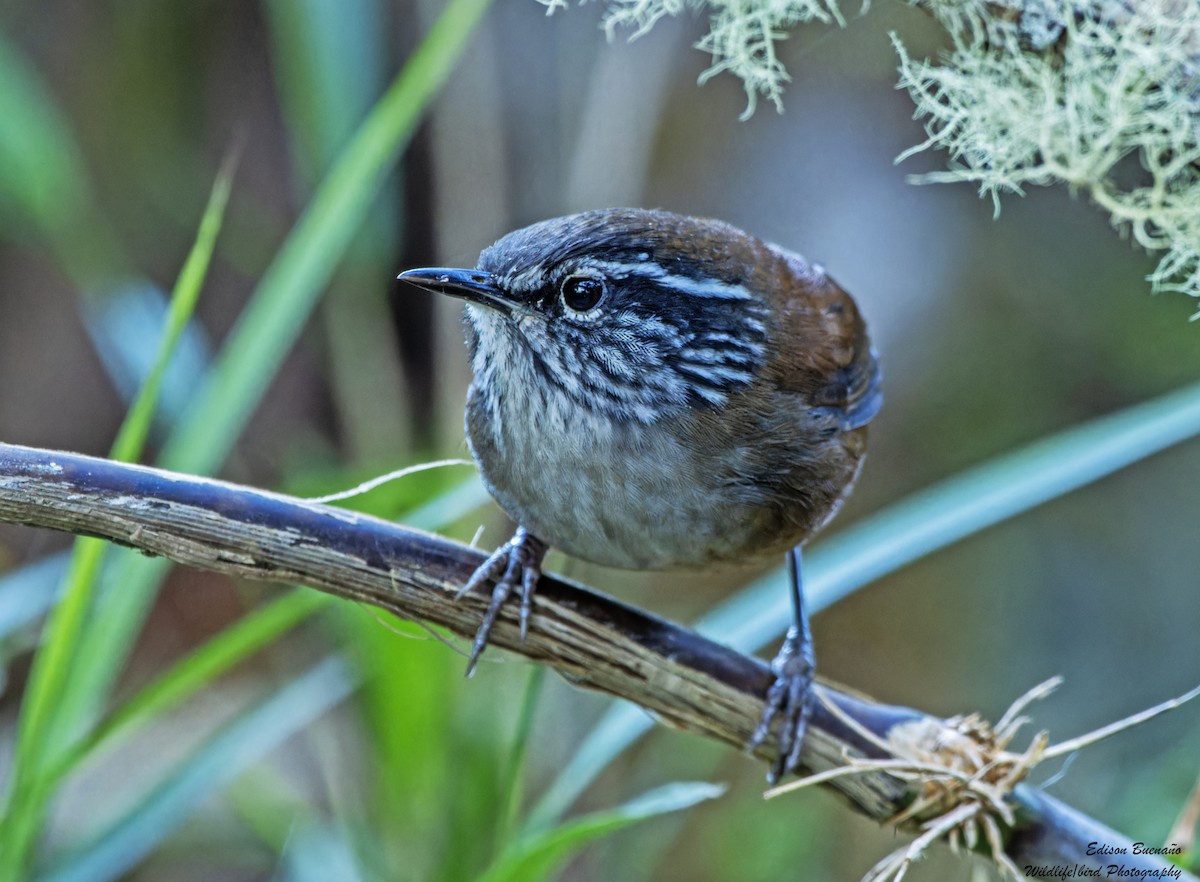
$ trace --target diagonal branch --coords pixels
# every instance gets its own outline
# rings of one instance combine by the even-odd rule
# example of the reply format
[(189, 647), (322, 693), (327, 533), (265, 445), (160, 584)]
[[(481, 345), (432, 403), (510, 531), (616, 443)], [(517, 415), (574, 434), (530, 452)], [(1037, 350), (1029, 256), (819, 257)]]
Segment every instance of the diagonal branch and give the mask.
[[(301, 583), (343, 598), (372, 604), (407, 618), (433, 623), (468, 639), (473, 635), (486, 600), (472, 595), (456, 603), (453, 595), (482, 559), (478, 552), (460, 544), (372, 517), (251, 488), (73, 454), (0, 444), (0, 521), (99, 537), (192, 567), (253, 579)], [(492, 635), (493, 644), (552, 667), (572, 683), (635, 702), (665, 723), (742, 748), (755, 728), (772, 675), (767, 665), (681, 627), (564, 580), (545, 575), (539, 584), (529, 636), (522, 644), (514, 615), (502, 614)], [(1027, 785), (1019, 785), (1008, 798), (1017, 820), (1007, 831), (1006, 856), (1018, 866), (1070, 863), (1098, 869), (1114, 862), (1113, 856), (1088, 855), (1090, 842), (1129, 850), (1119, 858), (1126, 868), (1163, 872), (1169, 866), (1150, 856), (1133, 854), (1130, 841)], [(801, 759), (814, 773), (843, 765), (848, 757), (887, 759), (892, 740), (943, 723), (916, 710), (875, 703), (823, 683)], [(825, 785), (840, 791), (857, 810), (881, 822), (906, 810), (920, 791), (912, 782), (880, 770), (831, 778)], [(775, 745), (766, 742), (754, 754), (768, 763), (774, 759)]]

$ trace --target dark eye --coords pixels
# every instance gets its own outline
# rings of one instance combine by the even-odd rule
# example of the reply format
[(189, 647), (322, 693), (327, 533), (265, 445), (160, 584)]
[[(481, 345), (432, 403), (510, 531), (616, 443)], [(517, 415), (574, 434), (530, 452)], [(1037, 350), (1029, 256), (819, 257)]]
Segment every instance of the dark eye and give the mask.
[(562, 300), (567, 307), (576, 312), (587, 312), (597, 306), (603, 298), (606, 292), (606, 286), (602, 280), (586, 276), (571, 276), (563, 281), (561, 288)]

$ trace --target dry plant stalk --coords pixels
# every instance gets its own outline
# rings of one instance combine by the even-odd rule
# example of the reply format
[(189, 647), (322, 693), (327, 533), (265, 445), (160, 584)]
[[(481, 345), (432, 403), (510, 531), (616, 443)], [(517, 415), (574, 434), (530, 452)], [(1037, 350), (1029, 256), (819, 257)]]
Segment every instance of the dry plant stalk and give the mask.
[(1179, 706), (1200, 695), (1200, 688), (1087, 734), (1051, 747), (1048, 732), (1040, 730), (1021, 753), (1007, 750), (1021, 727), (1030, 720), (1023, 713), (1028, 705), (1051, 694), (1063, 682), (1059, 676), (1043, 682), (1017, 699), (994, 726), (977, 713), (940, 720), (928, 717), (894, 727), (886, 741), (867, 731), (835, 707), (829, 711), (877, 746), (891, 754), (892, 759), (872, 759), (847, 756), (844, 765), (767, 791), (768, 798), (842, 776), (884, 771), (910, 783), (915, 797), (906, 809), (889, 819), (889, 825), (919, 831), (916, 839), (886, 856), (867, 872), (862, 882), (901, 882), (911, 865), (934, 843), (944, 839), (953, 851), (976, 850), (985, 843), (998, 872), (1018, 881), (1024, 878), (1004, 850), (1004, 830), (1016, 823), (1009, 799), (1016, 787), (1043, 761), (1073, 752)]

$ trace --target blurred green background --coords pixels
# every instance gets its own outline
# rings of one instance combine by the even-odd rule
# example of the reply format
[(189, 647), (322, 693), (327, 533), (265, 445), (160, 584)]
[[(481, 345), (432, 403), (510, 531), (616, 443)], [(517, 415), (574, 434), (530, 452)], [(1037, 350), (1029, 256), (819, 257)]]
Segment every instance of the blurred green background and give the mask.
[[(1147, 294), (1153, 261), (1122, 242), (1096, 210), (1058, 189), (1005, 200), (1000, 218), (967, 187), (911, 186), (905, 176), (938, 168), (944, 157), (924, 155), (894, 166), (893, 157), (924, 137), (907, 95), (895, 89), (894, 29), (915, 56), (936, 53), (941, 35), (924, 15), (897, 2), (879, 2), (843, 30), (810, 26), (779, 46), (792, 77), (780, 115), (765, 104), (745, 123), (742, 84), (725, 75), (696, 86), (708, 59), (691, 47), (705, 32), (702, 17), (669, 18), (634, 43), (604, 40), (595, 3), (549, 17), (534, 0), (510, 0), (450, 25), (466, 41), (428, 101), (408, 105), (420, 120), (395, 170), (372, 183), (366, 221), (341, 220), (348, 243), (328, 281), (294, 254), (292, 265), (320, 296), (282, 363), (246, 380), (254, 415), (216, 471), (236, 481), (315, 496), (415, 462), (467, 455), (460, 421), (468, 374), (458, 307), (394, 284), (399, 269), (422, 264), (472, 265), (480, 249), (519, 224), (586, 208), (627, 203), (720, 217), (822, 263), (860, 301), (885, 364), (887, 407), (873, 425), (869, 464), (830, 535), (936, 481), (1041, 437), (1184, 385), (1200, 375), (1193, 301)], [(159, 3), (2, 0), (0, 25), (0, 440), (106, 455), (151, 358), (166, 304), (224, 157), (238, 152), (232, 194), (195, 316), (167, 376), (145, 461), (162, 451), (171, 423), (196, 403), (202, 376), (350, 136), (443, 12), (441, 4), (377, 0)], [(86, 755), (45, 799), (45, 825), (13, 872), (44, 879), (406, 879), (545, 878), (531, 869), (496, 864), (543, 793), (611, 703), (496, 653), (465, 683), (462, 655), (422, 631), (349, 604), (320, 604), (320, 612), (123, 738)], [(978, 709), (994, 719), (1027, 687), (1058, 673), (1067, 685), (1033, 712), (1054, 739), (1068, 738), (1192, 688), (1200, 678), (1196, 479), (1200, 445), (1188, 442), (895, 573), (824, 612), (814, 622), (820, 672), (883, 700), (946, 715)], [(668, 781), (709, 779), (729, 786), (722, 797), (613, 832), (565, 855), (552, 878), (571, 880), (857, 879), (899, 841), (821, 791), (763, 803), (763, 767), (697, 737), (657, 729), (602, 774), (570, 814), (610, 808)], [(1091, 748), (1076, 758), (1050, 792), (1135, 838), (1162, 842), (1200, 767), (1200, 710), (1189, 707)], [(113, 690), (71, 725), (82, 731), (245, 616), (288, 590), (176, 569), (132, 629)], [(11, 786), (18, 718), (44, 603), (59, 582), (68, 536), (0, 527), (0, 663), (0, 780)], [(758, 574), (750, 572), (671, 576), (611, 572), (554, 556), (550, 566), (667, 616), (693, 621)], [(406, 478), (355, 503), (402, 520), (468, 477), (458, 468)], [(491, 547), (511, 528), (491, 504), (420, 522)], [(969, 865), (942, 853), (913, 871), (925, 879), (964, 879)]]

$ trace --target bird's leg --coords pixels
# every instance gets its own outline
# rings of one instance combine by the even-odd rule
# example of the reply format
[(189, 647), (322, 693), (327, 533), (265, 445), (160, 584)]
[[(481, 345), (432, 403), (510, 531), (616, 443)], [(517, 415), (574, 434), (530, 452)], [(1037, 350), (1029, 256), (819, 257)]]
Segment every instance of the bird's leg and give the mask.
[(747, 747), (751, 752), (768, 737), (774, 717), (780, 716), (778, 738), (780, 753), (768, 773), (768, 782), (775, 785), (783, 775), (794, 772), (798, 766), (807, 725), (814, 703), (812, 688), (815, 667), (812, 638), (804, 602), (801, 568), (801, 553), (798, 545), (787, 554), (795, 622), (789, 629), (783, 645), (771, 665), (777, 679), (768, 692), (763, 715)]
[(541, 572), (541, 565), (547, 551), (548, 545), (519, 526), (512, 538), (493, 553), (473, 574), (456, 596), (458, 600), (470, 592), (493, 581), (491, 600), (475, 637), (466, 672), (467, 678), (473, 674), (478, 660), (486, 646), (500, 609), (514, 589), (518, 591), (520, 598), (519, 618), (521, 639), (525, 639), (532, 607), (532, 597)]

